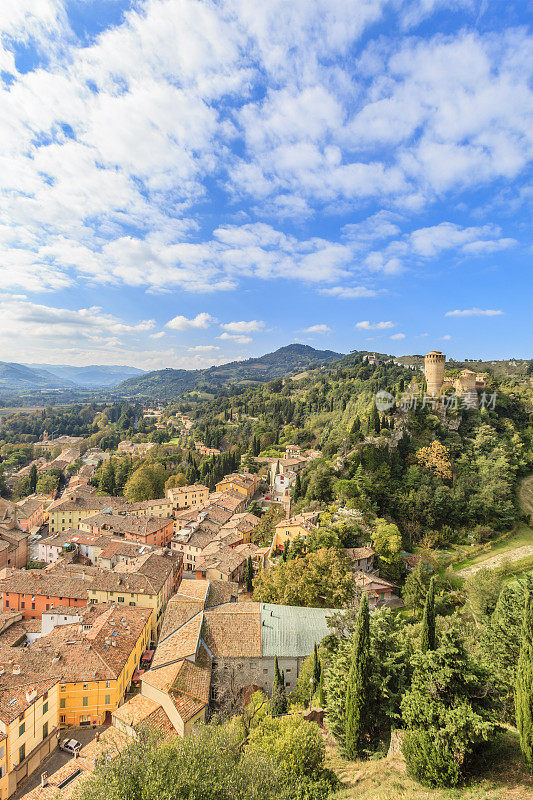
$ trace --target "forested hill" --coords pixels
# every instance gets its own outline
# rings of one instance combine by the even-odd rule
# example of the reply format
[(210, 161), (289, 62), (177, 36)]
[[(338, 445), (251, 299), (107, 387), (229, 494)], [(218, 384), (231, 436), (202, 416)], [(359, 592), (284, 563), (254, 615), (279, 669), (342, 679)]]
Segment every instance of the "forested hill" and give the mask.
[(317, 350), (306, 344), (291, 344), (266, 355), (241, 361), (236, 361), (202, 370), (166, 369), (150, 372), (138, 377), (127, 380), (118, 385), (115, 391), (123, 397), (156, 397), (162, 399), (171, 399), (194, 389), (217, 389), (227, 384), (243, 382), (262, 382), (285, 376), (292, 372), (304, 370), (313, 365), (331, 362), (342, 358), (342, 354), (329, 350)]

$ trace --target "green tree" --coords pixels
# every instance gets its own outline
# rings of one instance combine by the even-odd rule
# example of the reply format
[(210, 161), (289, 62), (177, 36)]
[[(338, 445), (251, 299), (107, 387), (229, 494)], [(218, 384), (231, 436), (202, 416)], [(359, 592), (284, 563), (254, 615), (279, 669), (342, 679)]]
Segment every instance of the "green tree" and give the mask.
[(295, 503), (299, 500), (302, 495), (301, 479), (299, 472), (297, 472), (293, 488), (293, 493), (292, 498)]
[(251, 732), (244, 752), (250, 759), (271, 760), (279, 766), (287, 782), (299, 783), (307, 778), (318, 778), (324, 767), (325, 759), (325, 744), (317, 725), (303, 720), (299, 715), (289, 715), (291, 716), (275, 719), (266, 716)]
[(377, 408), (374, 401), (372, 403), (370, 414), (368, 422), (368, 429), (369, 433), (380, 433), (380, 419)]
[(270, 702), (270, 713), (274, 716), (284, 715), (287, 711), (287, 700), (284, 680), (279, 669), (278, 660), (276, 655), (275, 660), (275, 671)]
[(368, 719), (370, 712), (369, 706), (371, 677), (370, 672), (371, 663), (370, 654), (369, 604), (367, 594), (363, 592), (358, 616), (353, 655), (347, 682), (344, 750), (348, 758), (352, 760), (367, 755), (369, 747), (369, 724)]
[(253, 592), (253, 581), (254, 573), (252, 560), (250, 555), (247, 560), (244, 575), (244, 580), (246, 587), (247, 592)]
[(108, 459), (102, 466), (99, 484), (99, 490), (106, 495), (114, 495), (116, 490), (115, 473), (114, 465), (112, 459)]
[(254, 580), (254, 599), (260, 602), (265, 602), (298, 606), (338, 608), (348, 605), (352, 601), (354, 594), (353, 562), (342, 551), (332, 548), (309, 553), (303, 558), (288, 559), (260, 572)]
[(520, 746), (529, 770), (533, 773), (533, 600), (530, 591), (526, 592), (523, 617), (522, 638), (518, 662), (515, 689), (515, 700), (516, 722), (520, 738)]
[(397, 526), (393, 523), (389, 523), (383, 519), (377, 519), (375, 530), (372, 537), (374, 548), (380, 560), (381, 570), (381, 574), (385, 577), (391, 580), (398, 580), (401, 572), (401, 557), (402, 541), (401, 534)]
[(37, 483), (36, 489), (38, 493), (47, 494), (54, 494), (57, 490), (59, 484), (59, 480), (57, 476), (48, 473), (40, 476)]
[(37, 468), (35, 464), (32, 464), (30, 468), (29, 475), (29, 490), (31, 494), (35, 493), (37, 485), (38, 477)]
[(411, 686), (405, 693), (401, 701), (402, 717), (407, 731), (403, 747), (409, 773), (423, 784), (431, 786), (456, 786), (462, 779), (464, 771), (473, 755), (494, 733), (494, 710), (489, 673), (470, 657), (458, 632), (453, 629), (445, 631), (437, 648), (426, 652), (416, 652), (412, 658), (414, 670)]
[(429, 588), (426, 596), (423, 615), (421, 641), (421, 651), (424, 653), (430, 650), (435, 650), (436, 644), (435, 615), (435, 577), (431, 577)]
[(321, 667), (317, 644), (315, 643), (313, 653), (313, 673), (312, 677), (313, 683), (313, 690), (316, 692), (320, 683)]
[(500, 573), (494, 570), (484, 567), (469, 576), (465, 584), (468, 603), (478, 625), (489, 615), (494, 611), (502, 586), (502, 577)]
[(499, 682), (500, 698), (503, 708), (504, 719), (514, 724), (515, 711), (514, 696), (517, 668), (521, 645), (525, 600), (527, 592), (533, 595), (533, 578), (526, 575), (523, 579), (505, 584), (501, 591), (493, 613), (482, 629), (481, 642), (481, 650), (484, 662), (493, 672)]

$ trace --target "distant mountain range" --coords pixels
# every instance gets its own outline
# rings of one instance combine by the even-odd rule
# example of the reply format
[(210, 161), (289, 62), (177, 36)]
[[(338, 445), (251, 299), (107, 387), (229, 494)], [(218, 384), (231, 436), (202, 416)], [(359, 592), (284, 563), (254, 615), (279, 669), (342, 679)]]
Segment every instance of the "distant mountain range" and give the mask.
[(292, 372), (305, 370), (311, 366), (339, 360), (343, 354), (328, 350), (317, 350), (308, 345), (298, 344), (291, 344), (263, 356), (242, 361), (236, 361), (200, 370), (165, 369), (146, 373), (138, 377), (131, 378), (118, 385), (114, 391), (127, 398), (154, 397), (169, 399), (196, 388), (216, 389), (228, 383), (267, 381), (282, 377)]
[(82, 388), (87, 389), (113, 386), (129, 378), (144, 374), (142, 370), (127, 366), (78, 366), (39, 364), (23, 364), (12, 362), (0, 362), (0, 389), (11, 390), (24, 390), (71, 389)]

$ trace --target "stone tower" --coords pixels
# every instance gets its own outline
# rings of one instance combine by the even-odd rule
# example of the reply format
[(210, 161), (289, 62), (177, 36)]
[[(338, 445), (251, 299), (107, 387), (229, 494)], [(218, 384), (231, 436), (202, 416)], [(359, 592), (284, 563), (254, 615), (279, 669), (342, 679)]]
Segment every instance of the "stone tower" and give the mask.
[(436, 396), (440, 394), (443, 384), (446, 356), (440, 351), (433, 350), (426, 355), (424, 361), (424, 368), (428, 394)]

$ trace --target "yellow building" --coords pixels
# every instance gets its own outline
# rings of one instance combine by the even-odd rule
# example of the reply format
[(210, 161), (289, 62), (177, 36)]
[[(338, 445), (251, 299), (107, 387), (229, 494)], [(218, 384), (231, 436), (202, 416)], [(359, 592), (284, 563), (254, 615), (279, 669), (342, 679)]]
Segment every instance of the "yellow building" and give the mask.
[(166, 492), (167, 499), (171, 501), (173, 508), (177, 510), (188, 508), (199, 508), (209, 501), (209, 488), (200, 484), (193, 484), (180, 487), (168, 488)]
[(246, 498), (246, 500), (251, 500), (257, 490), (258, 484), (258, 475), (234, 473), (226, 476), (216, 484), (216, 492), (221, 492), (234, 491)]
[(65, 495), (48, 509), (49, 519), (49, 530), (50, 534), (78, 528), (81, 521), (87, 517), (103, 511), (108, 508), (116, 509), (128, 502), (124, 498), (110, 497), (98, 497), (94, 494), (83, 491), (79, 488)]
[(111, 720), (111, 714), (123, 701), (142, 656), (150, 643), (152, 628), (152, 611), (148, 609), (108, 605), (76, 610), (65, 608), (63, 614), (56, 608), (49, 616), (55, 616), (54, 628), (22, 650), (20, 668), (24, 674), (37, 673), (55, 676), (54, 726), (98, 725)]
[(319, 512), (305, 512), (281, 521), (276, 525), (273, 540), (270, 550), (272, 554), (279, 550), (283, 550), (287, 544), (298, 538), (306, 538), (311, 531), (316, 529), (318, 525)]
[(153, 642), (157, 641), (162, 617), (167, 603), (175, 588), (176, 574), (176, 564), (171, 558), (150, 553), (141, 564), (137, 561), (117, 565), (113, 571), (103, 569), (87, 587), (88, 604), (110, 604), (115, 603), (123, 607), (136, 607), (147, 608), (153, 611), (151, 636)]
[(14, 662), (10, 669), (4, 671), (0, 679), (0, 798), (4, 800), (12, 795), (25, 778), (38, 768), (42, 761), (57, 745), (58, 684), (56, 678), (49, 677), (43, 680), (41, 675), (29, 674)]

